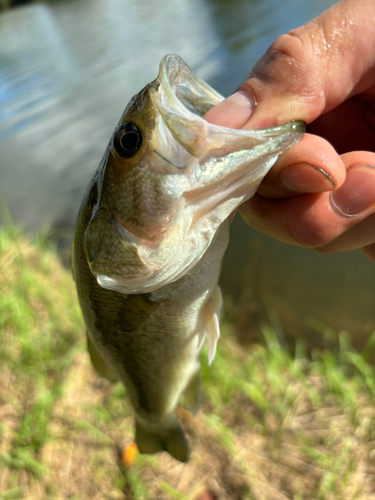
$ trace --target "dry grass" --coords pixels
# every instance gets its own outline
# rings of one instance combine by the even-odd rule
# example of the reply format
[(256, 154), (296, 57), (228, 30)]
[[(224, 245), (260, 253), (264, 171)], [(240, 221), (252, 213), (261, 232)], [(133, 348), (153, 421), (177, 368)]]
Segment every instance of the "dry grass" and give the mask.
[(0, 499), (91, 499), (151, 499), (160, 500), (181, 499), (234, 500), (375, 499), (375, 380), (372, 368), (348, 344), (341, 333), (341, 346), (335, 351), (314, 352), (310, 359), (300, 352), (293, 356), (280, 347), (269, 329), (263, 328), (266, 346), (255, 345), (246, 350), (237, 345), (230, 325), (224, 324), (218, 355), (212, 366), (208, 367), (202, 355), (202, 370), (204, 398), (201, 412), (194, 418), (182, 409), (177, 412), (191, 444), (192, 454), (189, 464), (180, 464), (165, 454), (154, 456), (137, 456), (133, 465), (127, 469), (121, 462), (122, 447), (133, 440), (132, 412), (121, 384), (113, 386), (93, 374), (86, 351), (82, 323), (70, 274), (63, 269), (53, 252), (41, 242), (29, 243), (13, 229), (0, 232)]

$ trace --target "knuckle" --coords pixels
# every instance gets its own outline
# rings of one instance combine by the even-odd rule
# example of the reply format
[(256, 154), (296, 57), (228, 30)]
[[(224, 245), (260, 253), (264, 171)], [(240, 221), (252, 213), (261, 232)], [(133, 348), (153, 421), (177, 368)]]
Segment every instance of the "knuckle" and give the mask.
[(303, 61), (306, 56), (306, 50), (304, 46), (304, 40), (299, 35), (298, 30), (293, 30), (284, 35), (279, 36), (272, 44), (268, 50), (275, 52), (275, 55), (278, 54), (285, 57), (290, 63), (294, 63), (298, 61)]
[(250, 78), (256, 78), (263, 81), (278, 81), (281, 73), (282, 75), (286, 70), (288, 73), (295, 72), (299, 73), (300, 71), (299, 67), (301, 63), (303, 50), (302, 43), (299, 38), (288, 34), (280, 36), (273, 42), (264, 55), (256, 62), (249, 75)]
[(296, 29), (277, 38), (262, 57), (256, 63), (250, 73), (249, 77), (244, 83), (244, 87), (249, 86), (255, 95), (264, 96), (264, 84), (272, 91), (276, 88), (279, 95), (291, 95), (298, 106), (302, 105), (319, 110), (324, 109), (326, 97), (319, 67), (320, 63), (314, 52), (314, 46), (310, 34), (301, 29)]

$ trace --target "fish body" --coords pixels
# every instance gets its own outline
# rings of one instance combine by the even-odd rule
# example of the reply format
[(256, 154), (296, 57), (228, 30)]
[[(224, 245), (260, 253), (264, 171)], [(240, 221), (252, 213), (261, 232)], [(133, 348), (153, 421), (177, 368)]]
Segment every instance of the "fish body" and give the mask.
[(262, 179), (275, 162), (278, 155), (301, 138), (304, 130), (303, 124), (296, 122), (260, 131), (234, 130), (209, 124), (201, 117), (223, 98), (204, 82), (177, 56), (165, 56), (161, 63), (158, 77), (131, 100), (119, 121), (102, 160), (85, 194), (76, 226), (73, 250), (73, 270), (79, 299), (87, 330), (88, 347), (93, 364), (101, 376), (123, 381), (135, 413), (137, 446), (142, 453), (153, 453), (164, 450), (183, 462), (188, 459), (188, 445), (173, 412), (181, 399), (192, 414), (197, 411), (200, 403), (199, 354), (204, 338), (207, 339), (209, 363), (213, 359), (219, 334), (220, 307), (222, 302), (218, 282), (222, 258), (229, 240), (229, 227), (232, 216), (238, 205), (253, 195)]

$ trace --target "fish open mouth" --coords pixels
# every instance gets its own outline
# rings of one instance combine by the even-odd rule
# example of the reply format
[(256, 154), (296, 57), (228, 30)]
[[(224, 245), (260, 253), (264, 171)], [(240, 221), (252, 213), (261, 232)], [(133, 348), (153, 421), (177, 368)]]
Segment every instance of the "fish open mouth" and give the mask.
[(235, 150), (250, 150), (258, 144), (269, 142), (273, 138), (291, 134), (292, 144), (300, 139), (305, 131), (305, 126), (303, 122), (294, 121), (284, 125), (258, 130), (244, 130), (232, 129), (208, 123), (201, 117), (213, 107), (223, 101), (224, 97), (219, 94), (205, 82), (177, 55), (167, 55), (161, 60), (158, 78), (159, 85), (150, 90), (152, 100), (176, 141), (182, 145), (193, 157), (200, 158), (207, 149), (212, 150), (217, 149), (222, 154), (231, 153)]
[[(115, 279), (101, 280), (101, 286), (111, 288), (126, 294), (145, 293), (151, 292), (181, 278), (200, 260), (212, 243), (218, 230), (239, 205), (253, 196), (262, 180), (282, 152), (300, 140), (306, 130), (303, 122), (293, 122), (283, 125), (260, 130), (236, 130), (212, 124), (201, 118), (207, 111), (224, 99), (197, 75), (177, 55), (168, 55), (162, 60), (157, 80), (149, 87), (150, 97), (159, 115), (159, 122), (174, 142), (172, 151), (183, 150), (184, 168), (178, 176), (166, 176), (166, 182), (179, 182), (179, 189), (183, 186), (178, 212), (171, 227), (163, 235), (157, 234), (156, 228), (148, 230), (152, 238), (146, 239), (122, 223), (123, 231), (128, 231), (137, 250), (138, 257), (143, 263), (148, 272), (138, 277)], [(166, 157), (171, 165), (180, 165), (179, 159)]]

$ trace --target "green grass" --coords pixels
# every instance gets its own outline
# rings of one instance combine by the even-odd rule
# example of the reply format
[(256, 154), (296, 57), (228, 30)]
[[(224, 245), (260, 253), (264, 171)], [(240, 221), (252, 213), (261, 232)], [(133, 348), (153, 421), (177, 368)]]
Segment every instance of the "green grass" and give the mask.
[[(70, 272), (62, 267), (53, 249), (43, 237), (30, 242), (16, 228), (0, 229), (0, 499), (114, 499), (196, 500), (198, 491), (210, 491), (225, 499), (360, 500), (375, 498), (375, 380), (373, 368), (365, 361), (375, 346), (375, 334), (370, 339), (361, 354), (353, 350), (344, 331), (339, 333), (340, 344), (334, 349), (306, 353), (302, 340), (292, 354), (282, 347), (267, 324), (262, 327), (265, 344), (252, 346), (246, 350), (237, 344), (233, 327), (224, 320), (217, 356), (211, 366), (207, 366), (205, 349), (202, 355), (203, 405), (195, 418), (180, 408), (178, 415), (191, 444), (192, 454), (189, 464), (179, 464), (165, 454), (154, 456), (137, 455), (134, 464), (127, 468), (121, 461), (122, 447), (133, 439), (132, 411), (122, 384), (112, 385), (96, 376), (91, 368), (86, 351), (83, 325)], [(333, 333), (311, 317), (309, 322), (327, 336)]]

